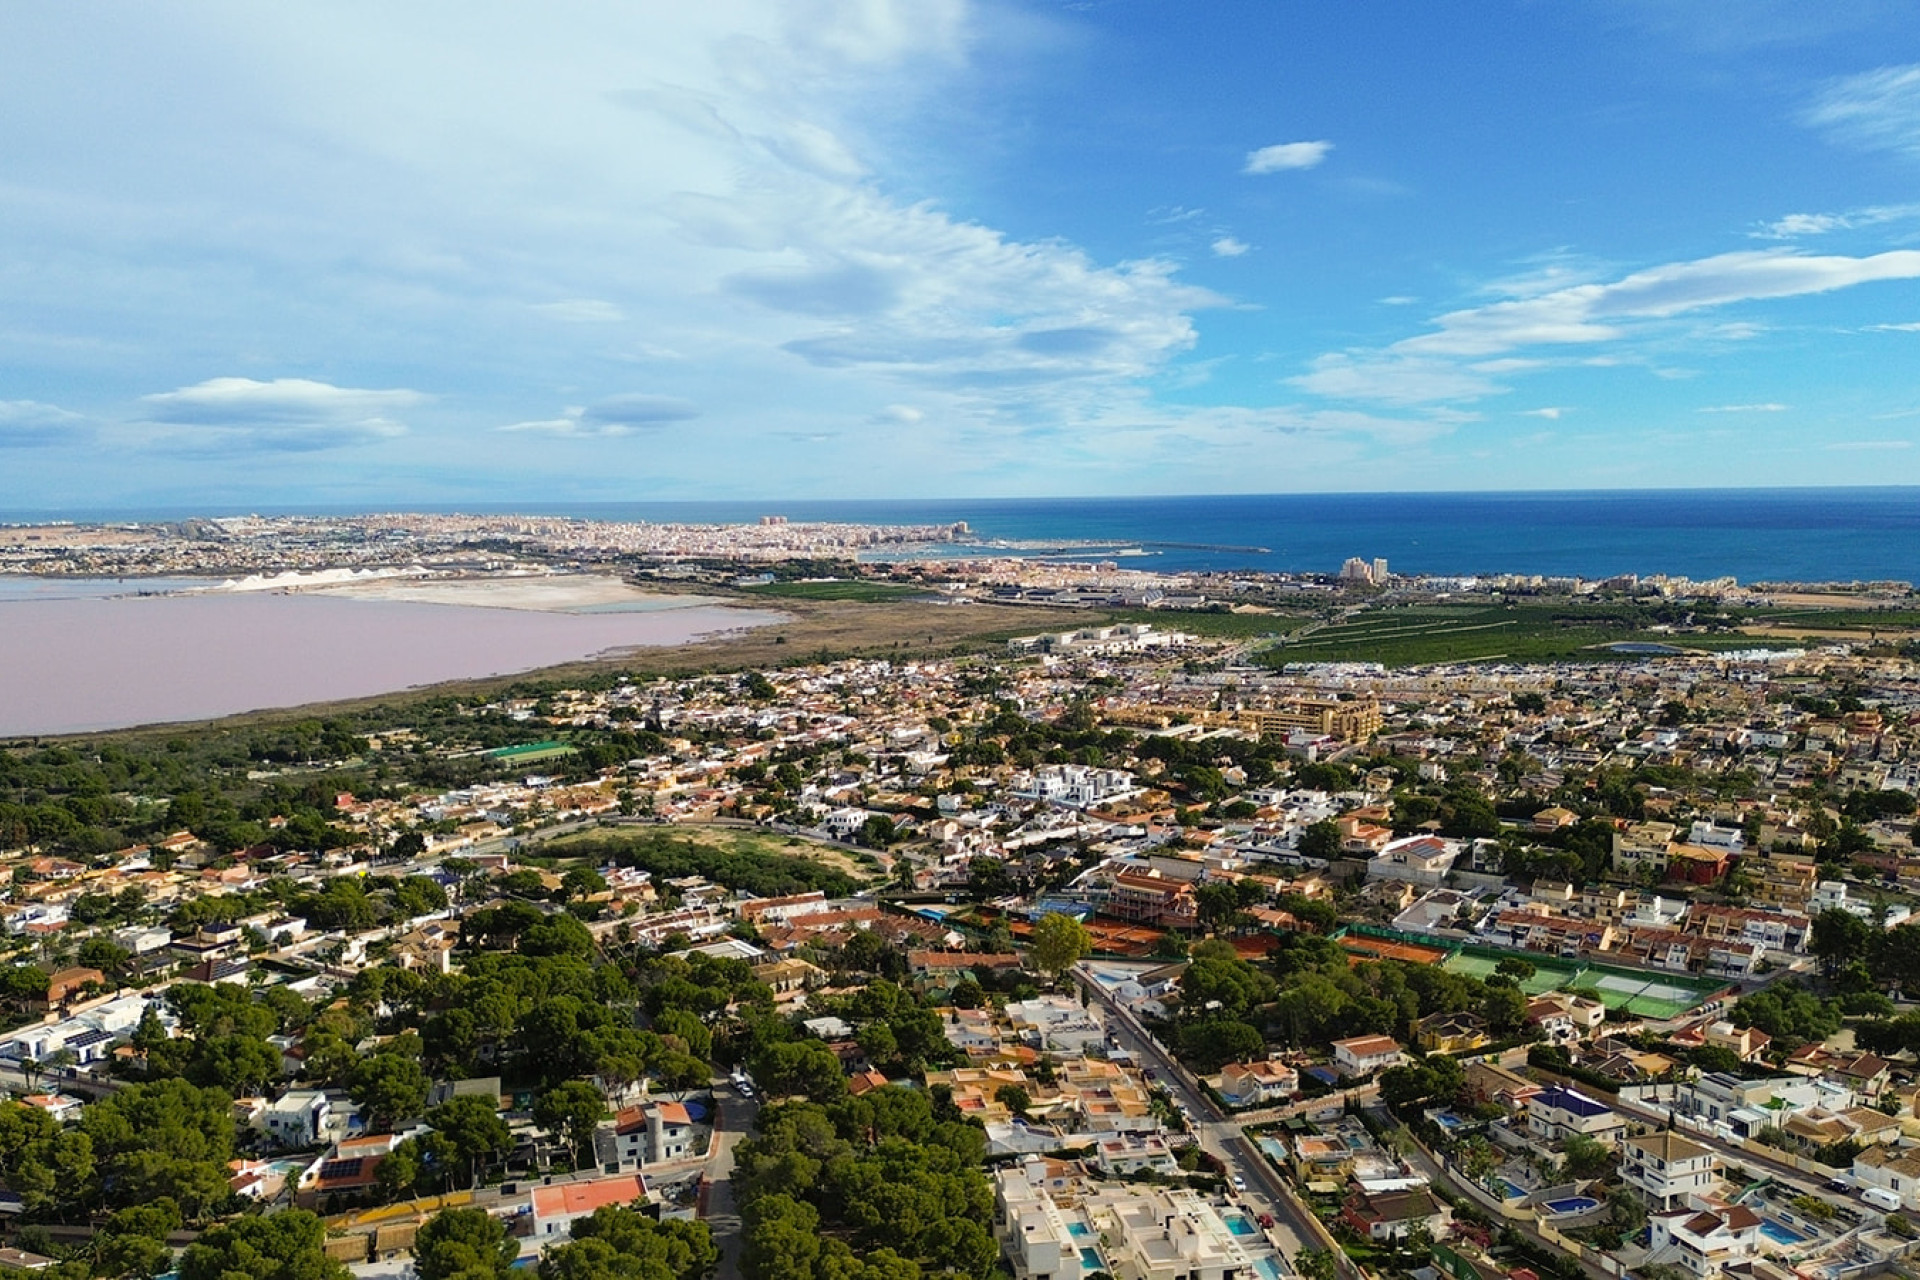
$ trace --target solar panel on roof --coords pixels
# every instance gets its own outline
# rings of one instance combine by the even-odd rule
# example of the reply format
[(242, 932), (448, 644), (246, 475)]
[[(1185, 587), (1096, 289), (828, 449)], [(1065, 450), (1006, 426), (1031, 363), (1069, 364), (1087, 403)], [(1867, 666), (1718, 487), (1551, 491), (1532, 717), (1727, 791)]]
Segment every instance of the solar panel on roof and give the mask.
[(321, 1167), (319, 1177), (322, 1182), (357, 1178), (361, 1174), (366, 1158), (353, 1158), (325, 1162)]

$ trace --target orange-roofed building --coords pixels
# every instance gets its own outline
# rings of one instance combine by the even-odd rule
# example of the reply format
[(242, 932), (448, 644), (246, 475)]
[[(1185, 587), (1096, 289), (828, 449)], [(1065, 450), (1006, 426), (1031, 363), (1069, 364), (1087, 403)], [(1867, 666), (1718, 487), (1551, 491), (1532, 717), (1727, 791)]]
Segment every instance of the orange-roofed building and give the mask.
[(535, 1187), (531, 1193), (535, 1240), (549, 1240), (567, 1235), (574, 1220), (590, 1215), (600, 1208), (610, 1206), (628, 1206), (645, 1200), (648, 1193), (643, 1177), (636, 1173), (583, 1181)]

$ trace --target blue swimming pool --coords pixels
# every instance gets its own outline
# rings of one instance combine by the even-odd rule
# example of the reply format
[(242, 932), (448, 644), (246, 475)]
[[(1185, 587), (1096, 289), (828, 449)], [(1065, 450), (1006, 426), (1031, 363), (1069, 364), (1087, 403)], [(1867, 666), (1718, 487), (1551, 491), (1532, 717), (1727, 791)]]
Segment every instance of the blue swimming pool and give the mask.
[(1570, 1197), (1546, 1202), (1543, 1207), (1550, 1214), (1557, 1215), (1576, 1214), (1597, 1208), (1600, 1202), (1590, 1197)]
[(1433, 1121), (1442, 1128), (1450, 1132), (1465, 1128), (1466, 1121), (1451, 1112), (1444, 1111), (1432, 1115)]
[(1761, 1234), (1781, 1245), (1789, 1246), (1806, 1242), (1809, 1237), (1793, 1230), (1772, 1218), (1763, 1218), (1760, 1228)]
[(1255, 1269), (1264, 1280), (1282, 1280), (1284, 1273), (1277, 1258), (1270, 1256), (1255, 1260)]
[(1257, 1234), (1258, 1229), (1255, 1223), (1243, 1214), (1235, 1212), (1228, 1212), (1221, 1215), (1230, 1232), (1236, 1236), (1249, 1236)]
[(1524, 1198), (1528, 1193), (1525, 1189), (1510, 1181), (1502, 1179), (1500, 1184), (1504, 1188), (1505, 1194), (1503, 1198), (1508, 1199), (1515, 1199)]
[(1080, 1249), (1079, 1254), (1082, 1267), (1084, 1271), (1089, 1273), (1104, 1270), (1097, 1249), (1090, 1246)]
[(1086, 1238), (1092, 1234), (1090, 1226), (1084, 1222), (1076, 1220), (1068, 1222), (1067, 1229), (1070, 1235), (1080, 1238)]

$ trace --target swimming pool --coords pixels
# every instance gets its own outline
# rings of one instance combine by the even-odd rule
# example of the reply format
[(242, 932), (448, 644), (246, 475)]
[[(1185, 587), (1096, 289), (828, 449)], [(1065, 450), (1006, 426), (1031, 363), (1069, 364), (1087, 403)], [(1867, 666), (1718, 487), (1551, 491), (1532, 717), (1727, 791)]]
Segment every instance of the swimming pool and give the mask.
[(1597, 1208), (1600, 1202), (1590, 1197), (1570, 1197), (1546, 1202), (1543, 1207), (1549, 1214), (1556, 1215), (1576, 1214)]
[(1255, 1261), (1255, 1270), (1266, 1280), (1281, 1280), (1284, 1274), (1278, 1259), (1268, 1255)]
[(1501, 1184), (1505, 1189), (1504, 1199), (1516, 1199), (1523, 1198), (1529, 1194), (1527, 1190), (1508, 1180), (1502, 1179)]
[(1443, 1129), (1451, 1132), (1466, 1128), (1466, 1121), (1449, 1111), (1441, 1111), (1432, 1115), (1432, 1120)]
[(1096, 1248), (1089, 1246), (1080, 1249), (1079, 1254), (1083, 1271), (1088, 1273), (1103, 1270), (1102, 1262)]
[(1090, 1226), (1084, 1222), (1076, 1220), (1068, 1222), (1067, 1229), (1070, 1235), (1080, 1238), (1086, 1238), (1092, 1234)]
[(1243, 1214), (1235, 1212), (1228, 1212), (1221, 1215), (1223, 1220), (1231, 1233), (1236, 1236), (1249, 1236), (1257, 1234), (1258, 1229), (1254, 1222)]
[(1760, 1228), (1760, 1233), (1779, 1244), (1788, 1246), (1804, 1243), (1809, 1237), (1793, 1230), (1771, 1218), (1763, 1218)]

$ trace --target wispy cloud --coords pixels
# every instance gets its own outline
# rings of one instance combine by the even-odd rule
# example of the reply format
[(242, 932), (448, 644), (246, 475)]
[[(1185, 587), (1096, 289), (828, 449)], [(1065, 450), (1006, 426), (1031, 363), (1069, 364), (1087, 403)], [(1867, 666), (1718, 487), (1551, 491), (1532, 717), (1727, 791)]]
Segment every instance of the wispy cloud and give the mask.
[(1309, 169), (1318, 166), (1333, 148), (1331, 141), (1318, 140), (1274, 144), (1257, 149), (1247, 154), (1242, 172), (1247, 175), (1256, 176), (1291, 170)]
[(1551, 406), (1529, 410), (1521, 411), (1521, 416), (1531, 416), (1556, 421), (1569, 411), (1563, 407)]
[(1829, 451), (1839, 452), (1904, 450), (1912, 447), (1912, 441), (1900, 439), (1847, 441), (1827, 444), (1824, 448)]
[[(1320, 356), (1294, 384), (1320, 395), (1380, 400), (1391, 403), (1470, 399), (1506, 389), (1490, 376), (1524, 368), (1491, 360), (1530, 347), (1591, 346), (1630, 339), (1657, 322), (1732, 303), (1816, 294), (1876, 281), (1920, 278), (1920, 250), (1897, 250), (1864, 257), (1800, 255), (1783, 249), (1739, 252), (1654, 267), (1611, 282), (1581, 283), (1442, 314), (1433, 321), (1434, 329), (1375, 350), (1347, 351)], [(1525, 277), (1510, 287), (1531, 290), (1533, 277)]]
[(533, 433), (573, 439), (607, 439), (624, 437), (698, 417), (701, 411), (690, 402), (672, 397), (642, 394), (628, 394), (605, 398), (588, 406), (567, 408), (556, 418), (518, 422), (495, 429), (509, 433)]
[(1863, 149), (1895, 151), (1920, 156), (1920, 64), (1884, 67), (1829, 82), (1805, 116), (1808, 123)]
[(1794, 213), (1763, 225), (1748, 234), (1755, 238), (1774, 240), (1798, 239), (1883, 224), (1920, 216), (1920, 204), (1874, 206), (1838, 213)]
[(1228, 258), (1242, 256), (1249, 252), (1252, 246), (1232, 236), (1228, 235), (1214, 240), (1210, 247), (1215, 256)]
[(577, 323), (608, 323), (617, 322), (625, 318), (623, 310), (614, 303), (597, 299), (573, 299), (533, 305), (535, 311), (555, 319)]
[(1920, 332), (1920, 322), (1902, 322), (1900, 323), (1887, 323), (1864, 326), (1865, 331), (1872, 332)]
[(74, 442), (91, 434), (91, 426), (86, 418), (53, 405), (29, 400), (0, 401), (0, 450), (35, 448)]
[(1786, 404), (1773, 402), (1764, 403), (1732, 404), (1701, 407), (1696, 411), (1702, 413), (1730, 413), (1785, 412), (1791, 408)]
[(160, 426), (146, 435), (148, 444), (192, 451), (246, 449), (307, 452), (372, 442), (406, 434), (407, 427), (393, 415), (426, 402), (428, 397), (414, 390), (350, 388), (298, 377), (261, 381), (244, 377), (217, 377), (185, 388), (143, 396), (146, 423)]

